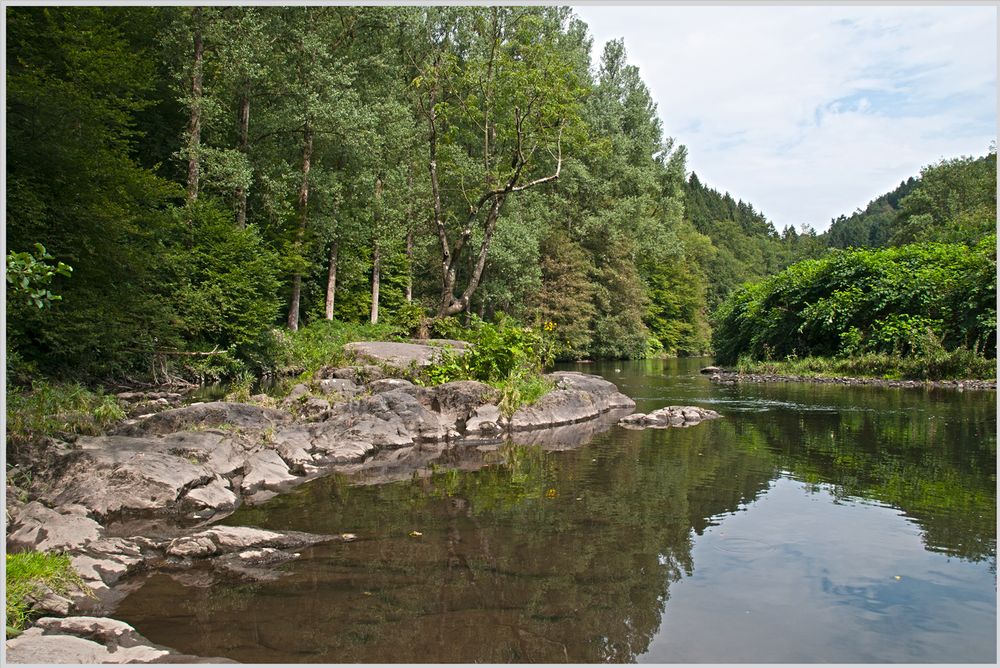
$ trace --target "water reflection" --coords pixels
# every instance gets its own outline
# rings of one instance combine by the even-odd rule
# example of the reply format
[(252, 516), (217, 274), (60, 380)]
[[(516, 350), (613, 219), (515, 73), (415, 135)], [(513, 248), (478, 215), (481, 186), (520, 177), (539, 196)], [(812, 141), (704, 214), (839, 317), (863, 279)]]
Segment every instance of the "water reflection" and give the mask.
[(995, 393), (967, 395), (830, 386), (713, 386), (697, 374), (698, 362), (670, 360), (582, 368), (607, 375), (647, 411), (671, 402), (713, 406), (726, 417), (688, 429), (635, 431), (612, 428), (581, 448), (556, 452), (544, 445), (513, 445), (461, 453), (461, 467), (379, 485), (360, 486), (341, 476), (318, 480), (258, 508), (242, 510), (229, 521), (271, 528), (359, 535), (354, 543), (317, 546), (286, 567), (286, 576), (275, 582), (216, 584), (209, 588), (186, 587), (165, 575), (154, 575), (118, 612), (152, 640), (190, 652), (257, 662), (422, 662), (843, 661), (995, 661)]

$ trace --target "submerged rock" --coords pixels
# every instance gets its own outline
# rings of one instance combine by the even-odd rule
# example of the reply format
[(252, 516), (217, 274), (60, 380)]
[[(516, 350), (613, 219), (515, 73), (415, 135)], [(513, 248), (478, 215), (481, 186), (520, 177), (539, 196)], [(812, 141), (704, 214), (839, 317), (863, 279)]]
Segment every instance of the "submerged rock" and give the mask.
[(172, 540), (166, 548), (166, 555), (178, 557), (197, 558), (242, 551), (255, 548), (295, 549), (339, 539), (339, 537), (290, 531), (286, 532), (278, 532), (249, 527), (221, 525)]

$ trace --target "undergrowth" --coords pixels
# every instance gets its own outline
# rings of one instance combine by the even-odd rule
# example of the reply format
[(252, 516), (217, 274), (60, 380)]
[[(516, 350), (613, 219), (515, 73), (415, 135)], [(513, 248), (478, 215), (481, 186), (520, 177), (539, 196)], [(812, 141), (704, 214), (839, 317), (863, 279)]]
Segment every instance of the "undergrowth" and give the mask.
[(418, 381), (426, 385), (435, 385), (458, 380), (476, 380), (494, 386), (500, 393), (499, 409), (508, 418), (521, 406), (532, 404), (552, 388), (552, 383), (542, 376), (545, 367), (554, 361), (553, 344), (547, 335), (554, 327), (549, 323), (540, 329), (520, 326), (509, 319), (502, 319), (495, 325), (476, 320), (474, 328), (464, 331), (471, 346), (463, 351), (444, 348), (438, 361), (422, 371)]
[(125, 418), (125, 412), (116, 397), (88, 389), (78, 383), (62, 383), (36, 379), (29, 387), (8, 387), (6, 411), (8, 454), (16, 458), (27, 447), (49, 437), (65, 438), (72, 434), (91, 435), (100, 434), (110, 426)]
[(29, 551), (6, 555), (6, 590), (7, 636), (18, 635), (32, 619), (30, 596), (47, 588), (58, 594), (65, 594), (75, 587), (85, 587), (83, 581), (73, 568), (68, 555)]

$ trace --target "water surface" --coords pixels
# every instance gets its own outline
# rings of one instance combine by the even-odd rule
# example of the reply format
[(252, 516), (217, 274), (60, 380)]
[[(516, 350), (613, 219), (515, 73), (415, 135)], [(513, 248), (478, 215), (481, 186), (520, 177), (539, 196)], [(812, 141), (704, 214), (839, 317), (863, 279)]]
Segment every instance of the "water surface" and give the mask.
[(608, 377), (646, 411), (670, 404), (693, 404), (718, 410), (725, 418), (685, 429), (630, 431), (616, 427), (571, 450), (508, 444), (480, 455), (474, 470), (440, 470), (399, 482), (371, 486), (341, 475), (313, 481), (260, 507), (241, 510), (226, 523), (322, 533), (356, 533), (358, 541), (311, 547), (270, 582), (214, 581), (194, 575), (152, 575), (115, 613), (154, 641), (193, 654), (224, 656), (247, 662), (996, 662), (996, 393), (794, 384), (716, 386), (697, 372), (705, 360), (651, 360), (575, 366)]

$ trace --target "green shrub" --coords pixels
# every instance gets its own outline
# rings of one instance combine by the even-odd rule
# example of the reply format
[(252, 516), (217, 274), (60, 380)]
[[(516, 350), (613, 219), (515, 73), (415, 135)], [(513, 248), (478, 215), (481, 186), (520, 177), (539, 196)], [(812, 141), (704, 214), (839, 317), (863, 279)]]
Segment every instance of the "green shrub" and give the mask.
[(500, 383), (516, 377), (527, 377), (540, 374), (553, 360), (552, 346), (544, 332), (534, 328), (519, 326), (508, 318), (502, 316), (498, 324), (480, 323), (470, 339), (472, 345), (461, 354), (445, 349), (439, 362), (424, 371), (431, 385), (454, 380), (470, 379), (490, 383)]
[(386, 323), (372, 324), (360, 324), (347, 322), (320, 320), (311, 323), (295, 332), (286, 333), (288, 344), (288, 355), (285, 368), (279, 370), (284, 373), (293, 373), (310, 374), (325, 366), (337, 366), (346, 362), (343, 347), (346, 343), (358, 341), (399, 341), (408, 333), (396, 325)]
[(432, 385), (459, 380), (477, 380), (492, 385), (500, 391), (500, 410), (508, 417), (521, 406), (533, 403), (552, 388), (552, 384), (540, 374), (554, 361), (554, 343), (550, 334), (555, 327), (549, 322), (540, 329), (520, 326), (512, 320), (502, 315), (496, 325), (479, 321), (471, 339), (471, 346), (463, 352), (445, 348), (438, 361), (422, 371), (420, 381)]
[(744, 355), (755, 361), (777, 359), (878, 353), (915, 356), (938, 369), (955, 366), (934, 362), (946, 353), (965, 349), (990, 359), (996, 356), (996, 282), (995, 235), (972, 248), (959, 244), (924, 243), (878, 250), (836, 250), (821, 259), (801, 262), (761, 282), (744, 286), (722, 303), (714, 315), (713, 345), (718, 363), (733, 364)]
[(737, 372), (812, 377), (862, 377), (894, 379), (930, 380), (953, 379), (996, 379), (996, 359), (985, 359), (974, 351), (964, 348), (949, 351), (938, 349), (920, 355), (877, 352), (868, 352), (846, 357), (808, 357), (800, 359), (793, 358), (782, 361), (756, 361), (746, 356), (741, 357), (735, 366)]

